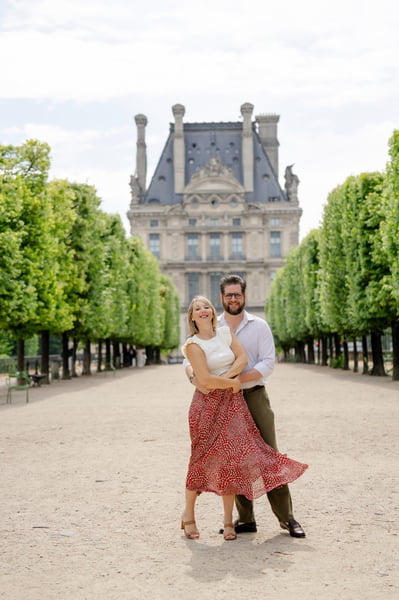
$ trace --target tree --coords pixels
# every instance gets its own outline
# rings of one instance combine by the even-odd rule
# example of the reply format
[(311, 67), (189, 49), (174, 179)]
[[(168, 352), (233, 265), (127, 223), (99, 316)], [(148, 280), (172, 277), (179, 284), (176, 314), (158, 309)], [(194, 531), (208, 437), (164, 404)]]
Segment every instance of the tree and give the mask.
[(162, 307), (160, 293), (160, 274), (157, 260), (150, 251), (146, 249), (141, 238), (135, 237), (128, 240), (130, 261), (130, 270), (129, 301), (130, 305), (129, 314), (129, 323), (128, 327), (129, 335), (134, 344), (145, 347), (150, 346), (160, 347), (163, 335)]
[(399, 221), (399, 130), (395, 130), (389, 142), (389, 146), (390, 160), (387, 165), (382, 195), (385, 218), (382, 225), (382, 248), (386, 255), (390, 270), (391, 277), (384, 277), (382, 284), (384, 294), (388, 297), (394, 316), (392, 323), (393, 357), (393, 380), (399, 380), (399, 327), (398, 323), (399, 311), (399, 229), (398, 225)]
[(320, 303), (322, 320), (327, 326), (330, 333), (335, 334), (335, 360), (338, 364), (340, 360), (340, 350), (338, 334), (347, 335), (351, 328), (347, 305), (348, 291), (348, 283), (346, 275), (346, 267), (344, 243), (344, 235), (342, 215), (344, 207), (344, 195), (342, 186), (338, 186), (330, 193), (324, 211), (320, 239)]
[(171, 351), (179, 347), (180, 340), (180, 308), (179, 297), (176, 289), (173, 285), (171, 278), (168, 275), (162, 274), (160, 278), (160, 292), (163, 316), (163, 335), (160, 345), (163, 350)]
[(52, 272), (51, 257), (48, 253), (47, 246), (51, 242), (48, 216), (51, 209), (45, 190), (50, 163), (49, 156), (50, 149), (48, 145), (34, 140), (29, 140), (21, 146), (0, 146), (0, 242), (3, 252), (0, 261), (0, 320), (3, 329), (10, 332), (18, 341), (17, 369), (24, 370), (24, 339), (29, 338), (37, 331), (38, 313), (51, 309), (48, 303), (51, 299), (45, 292), (46, 286), (51, 284)]

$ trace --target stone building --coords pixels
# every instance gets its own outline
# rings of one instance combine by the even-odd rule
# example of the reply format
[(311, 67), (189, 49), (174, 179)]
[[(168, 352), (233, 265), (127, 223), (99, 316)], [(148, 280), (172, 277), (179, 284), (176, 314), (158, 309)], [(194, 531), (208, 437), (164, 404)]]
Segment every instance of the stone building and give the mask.
[(247, 309), (264, 318), (264, 304), (269, 287), (278, 268), (284, 265), (287, 252), (299, 242), (299, 223), (302, 212), (297, 197), (298, 178), (292, 171), (292, 165), (286, 167), (284, 190), (279, 183), (279, 144), (277, 136), (278, 114), (260, 114), (252, 121), (253, 105), (245, 102), (241, 107), (242, 121), (230, 122), (184, 123), (185, 107), (179, 104), (172, 106), (174, 122), (170, 124), (170, 131), (150, 184), (146, 188), (147, 164), (145, 134), (147, 119), (143, 114), (136, 115), (137, 141), (136, 172), (130, 179), (131, 199), (128, 215), (132, 235), (139, 235), (159, 261), (161, 271), (169, 275), (180, 294), (182, 316), (181, 323), (182, 339), (186, 338), (187, 331), (185, 319), (187, 308), (193, 296), (200, 293), (210, 298), (216, 307), (220, 309), (219, 282), (221, 274), (232, 272), (244, 275), (248, 284)]

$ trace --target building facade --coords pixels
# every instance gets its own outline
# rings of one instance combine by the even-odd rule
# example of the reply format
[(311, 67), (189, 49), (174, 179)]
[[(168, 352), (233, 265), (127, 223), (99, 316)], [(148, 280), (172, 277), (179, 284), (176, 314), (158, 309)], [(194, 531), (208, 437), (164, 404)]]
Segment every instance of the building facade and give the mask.
[(182, 340), (187, 338), (186, 313), (191, 300), (197, 293), (209, 297), (218, 309), (221, 305), (219, 295), (219, 281), (222, 274), (237, 273), (246, 278), (248, 285), (247, 309), (264, 318), (264, 305), (269, 287), (278, 268), (284, 265), (287, 252), (299, 243), (299, 223), (302, 212), (298, 202), (297, 190), (299, 181), (291, 166), (286, 166), (284, 190), (279, 183), (279, 176), (277, 126), (280, 116), (272, 114), (260, 114), (252, 121), (253, 105), (245, 102), (241, 107), (242, 122), (183, 123), (185, 108), (180, 103), (173, 106), (174, 123), (170, 123), (170, 131), (157, 166), (148, 187), (146, 187), (147, 165), (145, 134), (147, 119), (144, 115), (136, 115), (137, 139), (136, 172), (130, 179), (131, 201), (128, 216), (131, 234), (141, 236), (147, 246), (158, 259), (161, 271), (168, 274), (179, 292), (182, 314), (181, 322)]

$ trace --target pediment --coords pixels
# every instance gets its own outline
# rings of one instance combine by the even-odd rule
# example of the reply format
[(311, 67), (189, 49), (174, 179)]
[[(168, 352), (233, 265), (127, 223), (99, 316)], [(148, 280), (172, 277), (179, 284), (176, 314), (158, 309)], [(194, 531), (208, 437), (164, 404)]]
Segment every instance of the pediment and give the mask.
[(245, 191), (243, 187), (235, 177), (231, 169), (224, 166), (218, 158), (211, 158), (207, 164), (201, 169), (193, 174), (190, 181), (184, 189), (184, 194), (190, 194), (197, 193), (199, 194), (217, 192), (215, 193), (236, 193), (241, 194)]

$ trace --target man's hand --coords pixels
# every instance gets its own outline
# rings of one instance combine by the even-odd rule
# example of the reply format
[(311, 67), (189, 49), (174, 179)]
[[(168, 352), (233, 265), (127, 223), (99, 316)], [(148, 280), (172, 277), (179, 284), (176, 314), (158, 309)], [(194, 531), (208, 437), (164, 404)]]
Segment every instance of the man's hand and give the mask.
[(234, 393), (238, 393), (241, 389), (241, 385), (239, 376), (237, 376), (232, 379), (232, 388)]

